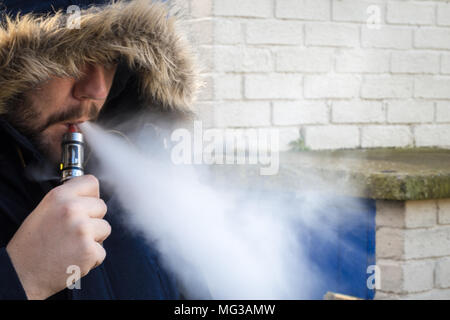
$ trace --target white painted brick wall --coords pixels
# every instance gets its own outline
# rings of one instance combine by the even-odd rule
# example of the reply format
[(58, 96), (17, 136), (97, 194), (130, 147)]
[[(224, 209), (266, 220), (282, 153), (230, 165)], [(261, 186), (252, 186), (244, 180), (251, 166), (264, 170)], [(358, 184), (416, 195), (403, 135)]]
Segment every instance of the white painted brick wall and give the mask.
[(270, 21), (249, 21), (246, 26), (246, 41), (250, 44), (270, 44), (293, 45), (303, 44), (303, 23), (295, 21)]
[(437, 24), (440, 26), (450, 26), (450, 4), (448, 3), (440, 3), (438, 4), (437, 13)]
[(214, 15), (221, 16), (253, 17), (261, 18), (265, 18), (273, 16), (273, 0), (213, 0), (213, 11)]
[(417, 48), (442, 49), (450, 49), (450, 29), (438, 28), (430, 27), (426, 27), (415, 30), (415, 34), (414, 43)]
[(293, 72), (316, 73), (330, 72), (333, 67), (333, 57), (334, 53), (332, 49), (316, 48), (283, 48), (276, 51), (276, 71), (281, 72)]
[(408, 98), (412, 97), (413, 89), (413, 79), (408, 78), (404, 77), (375, 76), (371, 77), (366, 77), (362, 83), (361, 92), (361, 97), (366, 98), (372, 99), (395, 98)]
[(227, 99), (238, 100), (242, 99), (242, 76), (238, 74), (222, 74), (216, 76), (213, 81), (214, 81), (214, 87), (215, 99), (220, 100)]
[(359, 49), (353, 50), (347, 50), (339, 50), (335, 57), (336, 61), (336, 71), (340, 73), (385, 73), (389, 72), (390, 66), (390, 52), (381, 50), (363, 50)]
[(301, 101), (299, 102), (274, 102), (273, 107), (273, 123), (276, 125), (292, 125), (307, 124), (328, 123), (328, 107), (325, 102), (319, 101)]
[(400, 101), (391, 101), (387, 102), (387, 121), (390, 123), (429, 123), (433, 121), (434, 117), (434, 103), (430, 101), (423, 101), (405, 100)]
[(352, 101), (337, 101), (333, 102), (332, 107), (332, 121), (335, 123), (381, 123), (385, 121), (385, 111), (383, 106), (381, 102), (377, 101), (366, 101), (354, 100)]
[(359, 131), (358, 127), (354, 126), (328, 126), (326, 131), (323, 126), (312, 126), (310, 127), (305, 127), (304, 130), (303, 135), (305, 139), (305, 145), (310, 148), (315, 149), (331, 149), (350, 148), (354, 148), (359, 146)]
[(383, 1), (373, 0), (375, 1), (367, 0), (361, 0), (357, 1), (353, 0), (333, 0), (332, 2), (333, 6), (332, 19), (336, 21), (353, 22), (361, 22), (365, 23), (368, 19), (369, 15), (368, 10), (369, 7), (375, 5), (379, 8), (380, 12), (384, 12), (385, 5)]
[(359, 42), (359, 30), (358, 26), (352, 25), (335, 24), (325, 23), (308, 23), (305, 27), (305, 42), (307, 46), (323, 46), (346, 47), (354, 47), (358, 46)]
[[(447, 1), (429, 0), (400, 1), (395, 0), (188, 0), (186, 8), (191, 39), (198, 54), (206, 86), (199, 97), (199, 111), (207, 113), (201, 117), (220, 127), (278, 127), (285, 131), (284, 139), (290, 136), (306, 139), (311, 149), (434, 146), (450, 148), (450, 5)], [(254, 115), (250, 110), (258, 110), (254, 105), (262, 105), (261, 111)]]
[(412, 39), (413, 29), (406, 27), (399, 27), (383, 26), (379, 29), (369, 29), (366, 25), (361, 28), (362, 33), (361, 35), (362, 43), (362, 47), (367, 48), (377, 48), (400, 49), (408, 49), (412, 48)]
[(215, 108), (214, 120), (217, 127), (249, 127), (270, 126), (270, 102), (264, 101), (256, 101), (254, 102), (230, 102), (216, 103)]
[(438, 101), (436, 104), (436, 122), (450, 122), (450, 101)]
[(450, 74), (450, 54), (442, 54), (441, 63), (441, 72), (444, 74)]
[(360, 85), (360, 81), (359, 77), (351, 75), (320, 76), (316, 75), (306, 75), (304, 81), (304, 96), (307, 98), (353, 98), (358, 96), (359, 92)]
[(440, 54), (431, 52), (405, 52), (402, 51), (398, 52), (392, 52), (391, 63), (391, 73), (409, 73), (413, 74), (430, 73), (439, 73), (440, 65)]
[(426, 78), (416, 79), (415, 82), (415, 92), (414, 96), (417, 98), (424, 98), (445, 99), (450, 99), (450, 92), (449, 88), (450, 84), (450, 77), (442, 78), (434, 78), (424, 77)]
[(415, 140), (416, 146), (435, 146), (450, 147), (450, 125), (419, 125), (414, 129), (415, 135)]
[(435, 19), (435, 5), (430, 3), (408, 2), (396, 2), (392, 1), (387, 3), (387, 22), (394, 24), (409, 24), (426, 25), (430, 25), (434, 23)]
[(361, 145), (363, 148), (384, 147), (392, 147), (396, 146), (405, 147), (412, 145), (413, 139), (410, 128), (407, 126), (392, 126), (382, 125), (376, 126), (370, 125), (372, 126), (365, 126), (362, 128), (361, 139)]
[(291, 99), (302, 98), (302, 84), (303, 76), (300, 74), (275, 74), (271, 75), (249, 75), (245, 76), (245, 89), (244, 94), (246, 99), (277, 99), (281, 97), (285, 99)]
[(254, 72), (269, 72), (273, 70), (273, 62), (271, 53), (268, 49), (262, 48), (250, 48), (231, 46), (217, 46), (214, 51), (214, 64), (217, 72), (243, 72), (247, 73)]
[(279, 18), (294, 19), (307, 20), (322, 21), (329, 20), (330, 16), (331, 4), (329, 0), (277, 0), (276, 3), (276, 17)]

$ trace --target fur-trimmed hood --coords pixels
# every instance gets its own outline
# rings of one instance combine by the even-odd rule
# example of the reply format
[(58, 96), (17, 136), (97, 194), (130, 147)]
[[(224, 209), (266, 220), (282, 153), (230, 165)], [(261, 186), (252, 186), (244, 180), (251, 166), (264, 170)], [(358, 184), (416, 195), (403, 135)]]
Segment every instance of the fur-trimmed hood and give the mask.
[(131, 1), (118, 1), (102, 6), (94, 6), (81, 11), (80, 29), (67, 27), (72, 15), (61, 11), (44, 16), (29, 14), (12, 17), (5, 16), (0, 31), (0, 114), (5, 113), (10, 102), (18, 96), (53, 76), (62, 77), (76, 77), (80, 75), (80, 67), (85, 63), (93, 63), (108, 64), (120, 61), (133, 73), (136, 79), (136, 89), (139, 100), (150, 105), (155, 103), (165, 110), (188, 111), (195, 97), (199, 84), (193, 55), (186, 40), (179, 32), (176, 18), (170, 15), (167, 6), (162, 3), (149, 0), (135, 0)]

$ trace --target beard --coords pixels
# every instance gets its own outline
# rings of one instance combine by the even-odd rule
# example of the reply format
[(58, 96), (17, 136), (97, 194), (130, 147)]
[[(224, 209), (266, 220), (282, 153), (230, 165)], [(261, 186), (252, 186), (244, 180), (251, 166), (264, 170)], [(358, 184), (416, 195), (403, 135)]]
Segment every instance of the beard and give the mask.
[(87, 118), (94, 122), (98, 118), (99, 112), (99, 108), (92, 102), (84, 108), (77, 106), (54, 113), (48, 116), (46, 120), (42, 120), (44, 111), (31, 101), (25, 98), (15, 103), (13, 108), (8, 108), (6, 116), (6, 120), (16, 129), (30, 141), (39, 153), (53, 166), (57, 168), (61, 158), (61, 145), (63, 132), (56, 133), (52, 131), (52, 126), (58, 124), (69, 123), (82, 118)]

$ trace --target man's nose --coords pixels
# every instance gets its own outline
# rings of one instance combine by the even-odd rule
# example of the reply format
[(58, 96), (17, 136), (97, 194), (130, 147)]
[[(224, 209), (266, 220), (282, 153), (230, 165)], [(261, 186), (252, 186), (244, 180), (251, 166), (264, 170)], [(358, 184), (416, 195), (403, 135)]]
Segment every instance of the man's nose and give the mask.
[(76, 99), (83, 100), (89, 99), (96, 100), (104, 100), (107, 96), (109, 91), (105, 76), (104, 68), (101, 66), (92, 65), (88, 65), (83, 69), (84, 73), (81, 78), (76, 81), (73, 90), (73, 95)]

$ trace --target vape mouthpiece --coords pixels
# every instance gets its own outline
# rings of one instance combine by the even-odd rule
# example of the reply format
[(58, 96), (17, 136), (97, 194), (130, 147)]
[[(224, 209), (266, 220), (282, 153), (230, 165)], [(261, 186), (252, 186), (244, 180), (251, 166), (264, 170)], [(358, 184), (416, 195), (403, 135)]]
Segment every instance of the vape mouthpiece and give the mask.
[(84, 164), (84, 141), (82, 133), (80, 133), (75, 125), (69, 125), (68, 132), (64, 134), (62, 142), (62, 159), (60, 167), (61, 173), (61, 183), (75, 177), (82, 176), (84, 173), (83, 162)]
[(72, 124), (70, 124), (68, 130), (69, 133), (73, 133), (78, 132), (76, 125)]

